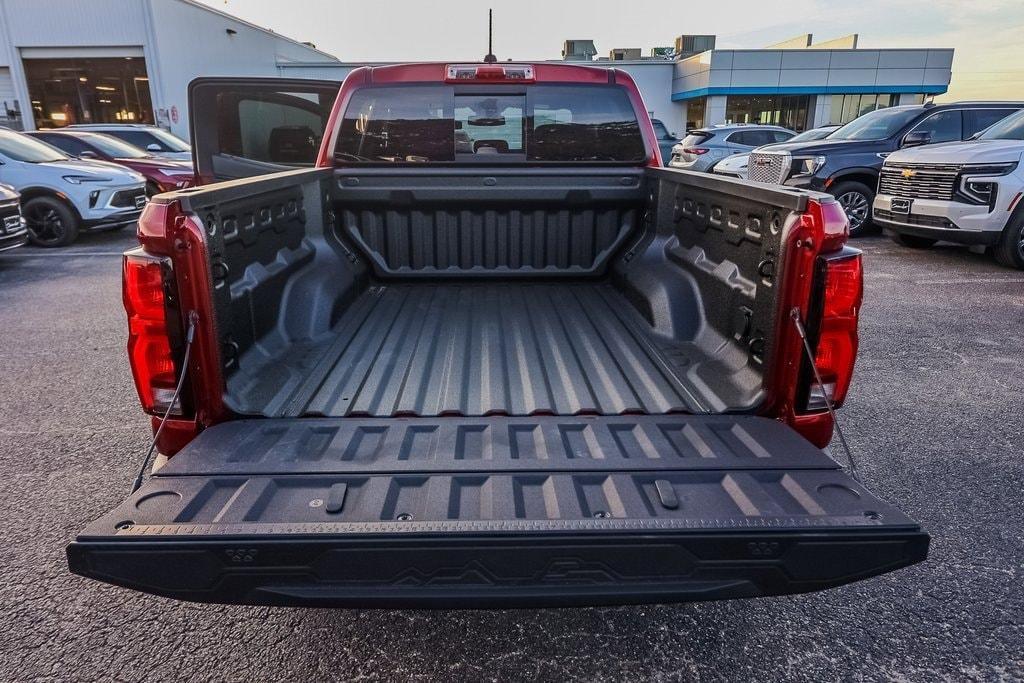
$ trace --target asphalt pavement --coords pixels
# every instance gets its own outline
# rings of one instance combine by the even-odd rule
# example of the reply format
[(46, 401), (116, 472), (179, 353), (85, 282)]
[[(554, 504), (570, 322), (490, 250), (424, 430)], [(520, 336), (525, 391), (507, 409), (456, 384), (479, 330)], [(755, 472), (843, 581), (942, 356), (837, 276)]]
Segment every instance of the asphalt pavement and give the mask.
[(818, 594), (757, 600), (618, 608), (486, 611), (374, 611), (224, 607), (180, 603), (92, 582), (68, 573), (63, 548), (86, 523), (124, 499), (149, 440), (147, 421), (139, 410), (124, 350), (126, 331), (120, 298), (119, 253), (135, 243), (131, 231), (85, 236), (66, 250), (23, 249), (0, 254), (0, 628), (0, 680), (207, 680), (494, 679), (905, 680), (1024, 679), (1024, 272), (1002, 269), (983, 256), (949, 246), (921, 252), (898, 248), (883, 236), (861, 239), (867, 273), (861, 352), (851, 393), (841, 418), (866, 485), (922, 523), (934, 535), (929, 561), (888, 575)]

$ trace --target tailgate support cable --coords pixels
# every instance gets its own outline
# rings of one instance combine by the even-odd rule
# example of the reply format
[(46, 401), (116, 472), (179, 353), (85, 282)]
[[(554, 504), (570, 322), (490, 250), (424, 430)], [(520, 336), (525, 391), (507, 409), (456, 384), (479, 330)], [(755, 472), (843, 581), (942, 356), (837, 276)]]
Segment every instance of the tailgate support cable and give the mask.
[(130, 493), (135, 493), (142, 485), (146, 468), (154, 452), (160, 435), (169, 417), (170, 413), (179, 399), (187, 372), (198, 316), (195, 311), (190, 311), (188, 317), (189, 324), (185, 340), (185, 347), (180, 376), (171, 399), (165, 412), (160, 419), (159, 426), (155, 432), (149, 448), (136, 478), (131, 489)]
[(828, 412), (832, 418), (835, 430), (848, 461), (850, 474), (855, 480), (861, 481), (857, 472), (855, 459), (843, 433), (831, 399), (826, 389), (815, 361), (815, 357), (810, 345), (806, 330), (802, 322), (799, 308), (794, 307), (790, 314), (799, 335), (816, 382), (820, 389)]

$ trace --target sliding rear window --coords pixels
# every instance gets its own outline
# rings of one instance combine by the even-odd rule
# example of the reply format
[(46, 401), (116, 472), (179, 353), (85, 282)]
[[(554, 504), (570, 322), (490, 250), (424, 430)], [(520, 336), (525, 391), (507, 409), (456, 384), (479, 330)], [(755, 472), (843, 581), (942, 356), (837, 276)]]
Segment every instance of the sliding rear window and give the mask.
[(361, 88), (352, 95), (344, 114), (335, 151), (337, 159), (347, 164), (516, 163), (643, 163), (647, 157), (638, 121), (625, 89), (619, 86), (563, 85), (453, 87), (436, 84)]

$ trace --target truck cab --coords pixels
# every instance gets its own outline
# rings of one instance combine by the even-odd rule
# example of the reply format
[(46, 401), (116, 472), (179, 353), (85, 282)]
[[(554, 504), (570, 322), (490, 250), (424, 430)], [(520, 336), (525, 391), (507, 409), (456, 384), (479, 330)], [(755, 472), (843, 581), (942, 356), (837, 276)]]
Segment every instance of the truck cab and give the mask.
[(929, 535), (895, 507), (879, 499), (823, 452), (852, 379), (862, 287), (861, 253), (845, 245), (849, 227), (839, 203), (827, 195), (662, 168), (648, 111), (628, 73), (568, 64), (400, 64), (354, 70), (339, 89), (327, 83), (201, 79), (190, 88), (197, 172), (209, 185), (155, 196), (140, 221), (140, 245), (123, 259), (129, 358), (142, 407), (152, 418), (162, 465), (121, 504), (89, 525), (67, 548), (71, 571), (94, 579), (179, 599), (221, 603), (395, 607), (558, 606), (699, 600), (806, 592), (878, 575), (925, 559)]

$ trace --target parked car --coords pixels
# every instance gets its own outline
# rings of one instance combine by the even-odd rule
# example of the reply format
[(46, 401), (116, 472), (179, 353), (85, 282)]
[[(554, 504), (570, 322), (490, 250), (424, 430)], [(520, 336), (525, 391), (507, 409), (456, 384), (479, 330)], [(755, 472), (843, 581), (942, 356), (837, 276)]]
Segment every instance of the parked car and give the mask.
[[(722, 175), (747, 179), (748, 169), (749, 153), (741, 153), (724, 158), (713, 167), (713, 172)], [(807, 130), (797, 134), (786, 142), (792, 143), (823, 139), (840, 127), (839, 125), (829, 125)], [(771, 144), (756, 149), (771, 148)]]
[(695, 171), (709, 172), (722, 159), (732, 155), (748, 153), (755, 148), (763, 145), (787, 141), (795, 135), (793, 131), (777, 126), (750, 124), (721, 124), (706, 128), (702, 128), (689, 131), (684, 139), (673, 147), (669, 167)]
[[(624, 71), (544, 62), (535, 64), (422, 64), (356, 68), (341, 85), (282, 79), (198, 79), (189, 92), (198, 177), (223, 178), (224, 128), (251, 137), (246, 160), (233, 155), (232, 175), (249, 163), (251, 178), (155, 196), (139, 223), (140, 248), (125, 253), (123, 276), (130, 364), (143, 409), (154, 418), (162, 465), (135, 493), (86, 528), (66, 550), (71, 571), (97, 580), (179, 599), (246, 604), (418, 607), (603, 604), (717, 599), (811, 591), (884, 573), (925, 559), (929, 537), (914, 521), (873, 495), (820, 450), (833, 434), (831, 405), (841, 405), (853, 373), (862, 287), (861, 252), (846, 247), (847, 219), (833, 197), (660, 168), (654, 132), (634, 80)], [(288, 92), (305, 104), (278, 108), (275, 125), (309, 116), (302, 108), (318, 101), (331, 126), (310, 169), (268, 160), (273, 127), (227, 102), (239, 91), (263, 103)], [(805, 328), (822, 379), (818, 385), (799, 336)], [(474, 146), (458, 152), (456, 131), (468, 131)]]
[(73, 124), (65, 128), (75, 130), (85, 130), (107, 134), (113, 136), (159, 157), (192, 163), (191, 147), (189, 143), (157, 126), (142, 124)]
[(875, 110), (857, 118), (820, 141), (788, 143), (752, 154), (748, 166), (750, 179), (760, 182), (784, 184), (805, 189), (827, 192), (838, 198), (850, 218), (852, 236), (864, 234), (872, 228), (871, 209), (883, 160), (898, 149), (934, 143), (965, 140), (984, 128), (1024, 107), (1022, 102), (962, 102), (947, 104), (904, 105)]
[(942, 240), (963, 244), (979, 244), (992, 247), (996, 260), (1003, 265), (1024, 269), (1024, 154), (1024, 110), (993, 124), (969, 142), (932, 145), (897, 151), (886, 158), (881, 171), (878, 192), (874, 200), (874, 220), (885, 228), (899, 244), (915, 248), (927, 248)]
[(76, 158), (107, 161), (128, 168), (145, 176), (147, 195), (152, 196), (158, 193), (188, 187), (193, 183), (193, 173), (191, 163), (158, 157), (108, 134), (88, 131), (60, 129), (30, 132), (26, 134), (49, 144)]
[(659, 149), (663, 164), (667, 166), (671, 157), (671, 150), (680, 140), (678, 136), (675, 132), (670, 132), (665, 124), (660, 119), (652, 119), (651, 121), (655, 131), (655, 136), (658, 141)]
[(28, 242), (28, 231), (20, 210), (20, 195), (13, 187), (0, 183), (0, 252), (10, 250), (23, 245)]
[(107, 162), (72, 159), (59, 149), (21, 133), (0, 129), (0, 182), (11, 185), (21, 194), (22, 212), (26, 219), (31, 241), (40, 246), (64, 246), (73, 242), (81, 231), (114, 228), (132, 224), (137, 220), (146, 201), (145, 178), (138, 173)]

